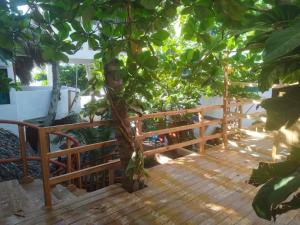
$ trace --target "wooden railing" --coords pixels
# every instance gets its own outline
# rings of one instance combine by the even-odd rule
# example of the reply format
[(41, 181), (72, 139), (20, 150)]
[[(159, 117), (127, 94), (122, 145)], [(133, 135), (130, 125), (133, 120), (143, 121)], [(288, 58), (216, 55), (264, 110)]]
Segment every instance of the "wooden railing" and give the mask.
[[(81, 146), (78, 141), (65, 133), (66, 132), (72, 130), (84, 128), (92, 128), (104, 126), (112, 126), (112, 121), (107, 120), (103, 121), (98, 121), (91, 123), (81, 123), (62, 125), (47, 127), (33, 127), (38, 129), (39, 137), (41, 164), (43, 175), (43, 182), (45, 206), (50, 208), (52, 204), (51, 197), (51, 188), (58, 183), (67, 182), (71, 180), (78, 179), (79, 186), (81, 182), (81, 177), (103, 171), (108, 171), (109, 177), (109, 184), (114, 183), (114, 172), (121, 164), (119, 159), (111, 160), (107, 162), (85, 168), (81, 168), (80, 161), (81, 163), (80, 154), (104, 147), (118, 145), (118, 140), (112, 140)], [(242, 112), (238, 112), (238, 114), (232, 114), (228, 117), (225, 112), (223, 118), (208, 120), (204, 117), (206, 112), (214, 110), (224, 110), (223, 105), (205, 105), (197, 108), (163, 112), (154, 113), (130, 117), (130, 121), (135, 123), (136, 131), (136, 138), (141, 140), (156, 135), (162, 135), (196, 129), (199, 129), (199, 137), (186, 141), (165, 146), (161, 146), (144, 152), (144, 157), (152, 156), (156, 154), (165, 152), (192, 145), (197, 145), (199, 154), (205, 154), (205, 142), (212, 139), (221, 138), (227, 141), (227, 134), (231, 131), (227, 131), (227, 126), (228, 121), (237, 119), (240, 121), (244, 116)], [(196, 123), (144, 132), (143, 129), (143, 122), (149, 119), (166, 118), (179, 115), (185, 115), (190, 114), (197, 115), (200, 120)], [(61, 175), (51, 176), (48, 163), (59, 157), (67, 157), (66, 173)], [(49, 134), (54, 134), (63, 136), (67, 138), (67, 149), (49, 152), (50, 143), (49, 142)], [(24, 140), (22, 131), (27, 124), (15, 122), (20, 128), (20, 145), (21, 159), (23, 163), (24, 174), (28, 176), (26, 159), (24, 151)], [(205, 136), (205, 128), (210, 125), (219, 125), (223, 127), (218, 133)], [(227, 105), (226, 113), (230, 107), (239, 107), (250, 102), (240, 102)], [(71, 167), (73, 157), (77, 157), (77, 161), (76, 171)], [(226, 143), (223, 144), (226, 148)]]
[[(81, 146), (71, 146), (69, 143), (66, 149), (56, 151), (52, 152), (49, 152), (49, 134), (57, 133), (57, 132), (61, 133), (72, 130), (84, 128), (93, 128), (103, 126), (107, 126), (112, 125), (112, 121), (107, 120), (105, 121), (98, 121), (91, 123), (79, 123), (47, 127), (43, 127), (39, 128), (40, 149), (42, 165), (44, 194), (45, 204), (46, 207), (51, 207), (52, 203), (51, 198), (51, 187), (59, 183), (60, 183), (76, 179), (79, 181), (79, 187), (81, 184), (81, 177), (95, 173), (107, 170), (109, 171), (109, 183), (112, 184), (113, 182), (113, 170), (120, 166), (120, 160), (113, 160), (109, 162), (102, 164), (97, 165), (86, 168), (81, 168), (81, 158), (80, 153), (82, 153), (109, 146), (116, 145), (118, 141), (113, 140)], [(50, 175), (48, 161), (59, 157), (66, 157), (67, 165), (67, 169), (65, 174), (60, 175), (52, 177)], [(75, 172), (72, 168), (72, 157), (76, 157), (77, 167)]]
[[(42, 157), (36, 156), (28, 156), (26, 153), (26, 133), (25, 129), (27, 128), (31, 128), (37, 130), (41, 128), (37, 126), (36, 125), (24, 122), (9, 120), (0, 120), (0, 124), (6, 124), (15, 125), (18, 127), (19, 145), (19, 156), (9, 158), (1, 159), (0, 160), (0, 164), (4, 164), (16, 162), (22, 162), (22, 182), (28, 182), (32, 181), (33, 178), (30, 177), (28, 171), (28, 161), (40, 161)], [(69, 140), (75, 143), (76, 144), (78, 144), (77, 140), (67, 134), (60, 133), (56, 133), (54, 132), (55, 135), (64, 136)], [(56, 165), (59, 167), (66, 167), (64, 164), (54, 160), (51, 160), (47, 163), (51, 163)]]
[[(210, 111), (223, 109), (223, 105), (205, 105), (198, 108), (173, 111), (161, 112), (149, 114), (144, 115), (140, 117), (136, 116), (134, 117), (130, 117), (131, 121), (135, 121), (137, 129), (137, 139), (143, 140), (148, 137), (151, 137), (155, 135), (160, 135), (195, 129), (199, 129), (200, 137), (195, 139), (183, 142), (157, 148), (144, 152), (144, 156), (150, 156), (172, 150), (196, 144), (200, 145), (199, 146), (199, 153), (204, 155), (205, 150), (204, 146), (206, 141), (209, 140), (222, 137), (227, 133), (223, 132), (207, 136), (205, 136), (205, 127), (211, 125), (217, 125), (217, 124), (221, 125), (224, 121), (223, 119), (207, 120), (204, 119), (204, 113)], [(142, 130), (143, 124), (142, 126), (143, 121), (148, 119), (159, 118), (163, 117), (180, 115), (184, 115), (187, 114), (197, 114), (199, 121), (198, 123), (181, 126), (169, 128), (146, 132), (144, 133)]]

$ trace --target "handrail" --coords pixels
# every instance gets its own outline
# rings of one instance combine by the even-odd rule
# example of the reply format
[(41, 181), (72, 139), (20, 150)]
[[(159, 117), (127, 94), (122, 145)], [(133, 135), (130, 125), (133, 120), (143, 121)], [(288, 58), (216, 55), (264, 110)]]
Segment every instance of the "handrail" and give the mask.
[[(0, 159), (0, 164), (10, 163), (15, 162), (22, 161), (22, 166), (23, 178), (21, 179), (25, 180), (32, 179), (29, 177), (28, 170), (28, 161), (41, 161), (41, 157), (39, 156), (26, 156), (26, 143), (25, 132), (24, 128), (27, 127), (39, 130), (40, 128), (39, 126), (26, 122), (17, 121), (11, 120), (0, 120), (0, 124), (6, 124), (17, 125), (18, 127), (19, 135), (19, 139), (20, 157), (16, 157), (3, 159)], [(71, 141), (76, 145), (74, 146), (79, 146), (80, 144), (78, 140), (67, 134), (60, 132), (52, 132), (53, 134), (66, 137), (66, 138)], [(61, 168), (66, 168), (66, 164), (59, 162), (55, 160), (49, 159), (49, 163), (55, 164), (56, 165)]]
[[(47, 207), (51, 207), (51, 187), (56, 184), (78, 178), (79, 178), (81, 182), (81, 177), (94, 173), (106, 170), (109, 170), (109, 184), (113, 183), (113, 171), (122, 164), (119, 159), (111, 161), (98, 165), (85, 168), (81, 168), (80, 163), (80, 154), (86, 152), (108, 146), (119, 145), (118, 140), (111, 140), (87, 145), (81, 146), (78, 140), (64, 132), (75, 129), (88, 128), (92, 128), (102, 126), (108, 126), (113, 125), (113, 120), (105, 120), (90, 122), (79, 123), (45, 127), (38, 127), (29, 123), (5, 120), (0, 120), (0, 123), (8, 123), (15, 124), (19, 126), (26, 126), (38, 129), (39, 134), (41, 158), (40, 157), (43, 174), (43, 181), (45, 205)], [(200, 136), (197, 138), (179, 143), (155, 148), (144, 152), (144, 157), (152, 156), (155, 154), (173, 150), (179, 148), (197, 144), (199, 147), (199, 154), (205, 154), (205, 141), (213, 139), (223, 137), (223, 141), (231, 131), (221, 130), (221, 132), (210, 135), (205, 135), (205, 127), (215, 124), (219, 124), (224, 126), (224, 117), (221, 119), (210, 120), (204, 119), (204, 114), (206, 111), (217, 110), (225, 110), (223, 105), (204, 105), (197, 108), (163, 112), (159, 112), (129, 117), (130, 122), (135, 122), (136, 128), (136, 138), (140, 140), (156, 135), (160, 135), (196, 129), (199, 129)], [(145, 132), (142, 129), (142, 124), (144, 120), (169, 116), (181, 115), (184, 114), (197, 114), (199, 119), (197, 123), (174, 127)], [(67, 160), (66, 174), (50, 177), (49, 162), (51, 163), (53, 159), (61, 156), (65, 156)], [(49, 152), (49, 134), (60, 135), (67, 138), (67, 140), (72, 142), (73, 146), (67, 143), (67, 149), (60, 150), (53, 152)], [(77, 170), (73, 171), (70, 167), (70, 163), (73, 155), (77, 156)], [(243, 117), (241, 112), (234, 115), (234, 112), (232, 118), (225, 116), (226, 120), (239, 119), (239, 125)], [(241, 108), (243, 104), (247, 104), (249, 102), (243, 101), (244, 102), (233, 103), (229, 103), (227, 107), (237, 107)], [(30, 158), (26, 157), (21, 160), (30, 160)], [(14, 161), (18, 159), (10, 159)]]
[(38, 126), (30, 123), (18, 121), (10, 120), (0, 120), (0, 124), (11, 124), (20, 126), (24, 126), (36, 129), (40, 128)]
[(170, 111), (163, 112), (159, 112), (147, 114), (145, 114), (141, 116), (135, 116), (129, 117), (130, 121), (134, 121), (138, 119), (142, 120), (154, 118), (158, 118), (160, 117), (177, 115), (184, 114), (189, 114), (202, 112), (215, 110), (220, 109), (224, 106), (220, 105), (202, 105), (198, 107), (190, 109), (185, 109)]
[[(18, 157), (20, 158), (14, 158), (0, 159), (0, 164), (3, 164), (15, 162), (22, 161), (22, 158)], [(65, 168), (66, 168), (66, 165), (58, 161), (53, 160), (49, 159), (49, 162), (60, 167)], [(35, 156), (29, 156), (31, 157), (26, 157), (27, 161), (41, 161), (41, 157)]]
[(85, 128), (91, 128), (95, 127), (108, 125), (112, 125), (112, 120), (102, 120), (98, 121), (90, 122), (77, 123), (61, 125), (54, 126), (44, 127), (46, 133), (47, 132), (66, 131), (71, 130)]

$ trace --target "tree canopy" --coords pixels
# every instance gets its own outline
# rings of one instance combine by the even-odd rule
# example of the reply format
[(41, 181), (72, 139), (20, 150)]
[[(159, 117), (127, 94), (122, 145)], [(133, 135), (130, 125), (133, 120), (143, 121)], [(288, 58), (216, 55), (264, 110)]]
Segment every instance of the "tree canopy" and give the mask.
[[(216, 0), (87, 0), (80, 1), (66, 0), (26, 0), (10, 1), (6, 0), (0, 3), (0, 58), (17, 62), (17, 57), (21, 57), (21, 68), (28, 61), (38, 64), (49, 61), (68, 61), (67, 54), (71, 54), (79, 50), (83, 43), (87, 42), (90, 48), (96, 51), (94, 77), (91, 81), (92, 89), (104, 87), (107, 94), (107, 99), (112, 112), (112, 118), (116, 127), (116, 136), (120, 142), (120, 155), (125, 178), (123, 185), (128, 191), (135, 181), (143, 177), (143, 158), (141, 154), (141, 146), (132, 134), (128, 115), (133, 108), (142, 108), (146, 111), (157, 111), (195, 106), (201, 95), (215, 95), (222, 92), (224, 67), (228, 70), (230, 81), (258, 82), (261, 90), (266, 90), (278, 82), (291, 83), (299, 81), (299, 54), (300, 48), (299, 35), (300, 27), (299, 23), (300, 3), (295, 0)], [(261, 105), (267, 109), (269, 115), (275, 115), (280, 107), (279, 117), (287, 110), (293, 108), (291, 116), (280, 121), (282, 125), (296, 121), (299, 116), (299, 101), (286, 101), (286, 98), (295, 98), (299, 95), (292, 93), (277, 99), (269, 100)], [(270, 220), (272, 209), (269, 204), (256, 209), (259, 216)], [(20, 10), (21, 5), (26, 6), (25, 12)], [(230, 93), (238, 94), (234, 87)], [(268, 120), (274, 120), (279, 118), (270, 116)]]

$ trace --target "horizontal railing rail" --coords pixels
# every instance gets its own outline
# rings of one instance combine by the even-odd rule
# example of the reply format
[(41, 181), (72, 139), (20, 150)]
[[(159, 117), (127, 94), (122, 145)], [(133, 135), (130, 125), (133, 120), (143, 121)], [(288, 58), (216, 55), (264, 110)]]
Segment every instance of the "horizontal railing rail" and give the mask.
[[(11, 121), (5, 121), (22, 127), (27, 126), (38, 129), (42, 169), (43, 175), (44, 198), (46, 207), (51, 207), (52, 203), (51, 198), (51, 187), (59, 183), (68, 182), (77, 178), (81, 186), (81, 177), (104, 171), (108, 171), (109, 177), (109, 184), (114, 183), (114, 171), (120, 167), (121, 163), (119, 159), (108, 160), (103, 163), (83, 168), (81, 168), (81, 154), (105, 147), (114, 146), (119, 145), (118, 140), (110, 140), (81, 146), (78, 140), (65, 132), (73, 130), (85, 128), (94, 128), (104, 126), (113, 126), (113, 120), (104, 120), (100, 121), (89, 122), (43, 127), (38, 127), (30, 124)], [(136, 125), (136, 138), (142, 141), (150, 137), (157, 135), (165, 135), (197, 129), (199, 129), (199, 137), (189, 140), (153, 148), (144, 152), (144, 157), (150, 157), (156, 154), (165, 152), (193, 145), (197, 145), (199, 154), (205, 154), (205, 143), (209, 140), (218, 138), (222, 138), (224, 142), (227, 140), (227, 135), (231, 133), (227, 128), (227, 121), (234, 120), (238, 120), (239, 128), (241, 125), (241, 121), (245, 116), (242, 111), (242, 105), (254, 103), (251, 101), (244, 100), (239, 102), (229, 103), (226, 109), (224, 107), (224, 105), (203, 105), (197, 108), (163, 112), (159, 112), (130, 117), (129, 120)], [(182, 116), (188, 114), (196, 114), (199, 120), (191, 124), (177, 126), (143, 132), (143, 123), (147, 120), (161, 118), (167, 119), (178, 115)], [(49, 134), (59, 135), (66, 138), (67, 147), (65, 149), (49, 152)], [(53, 176), (50, 175), (49, 163), (55, 162), (55, 158), (66, 157), (66, 173)], [(224, 110), (228, 113), (223, 113), (223, 117), (210, 120), (205, 118), (206, 112), (214, 110)], [(205, 134), (206, 127), (211, 125), (218, 125), (222, 127), (226, 126), (226, 129), (220, 129), (219, 132), (208, 135)], [(229, 112), (231, 107), (237, 107), (239, 112)], [(76, 168), (72, 168), (72, 159), (76, 158)], [(24, 164), (27, 159), (22, 158)], [(22, 131), (20, 136), (22, 140)]]
[[(37, 130), (41, 128), (36, 125), (30, 123), (18, 121), (10, 120), (0, 120), (0, 124), (4, 124), (15, 125), (18, 127), (19, 143), (19, 157), (13, 157), (2, 159), (0, 159), (0, 164), (5, 164), (9, 163), (22, 162), (22, 178), (24, 182), (28, 182), (33, 179), (29, 176), (28, 169), (28, 161), (41, 161), (41, 157), (39, 156), (27, 156), (26, 151), (26, 141), (25, 128), (31, 128)], [(74, 142), (75, 146), (80, 144), (76, 139), (69, 135), (61, 132), (53, 132), (53, 134), (66, 137), (70, 141)], [(49, 159), (49, 163), (53, 164), (59, 167), (60, 168), (66, 168), (66, 164), (59, 162), (55, 160)]]

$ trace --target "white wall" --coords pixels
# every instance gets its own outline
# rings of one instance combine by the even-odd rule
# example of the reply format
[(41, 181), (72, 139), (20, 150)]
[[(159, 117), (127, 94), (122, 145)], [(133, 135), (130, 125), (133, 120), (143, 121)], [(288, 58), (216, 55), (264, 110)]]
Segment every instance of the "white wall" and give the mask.
[[(200, 102), (201, 105), (218, 105), (218, 104), (222, 105), (223, 103), (223, 97), (221, 96), (216, 96), (212, 97), (201, 97)], [(265, 110), (261, 107), (257, 108), (257, 104), (245, 104), (247, 105), (243, 105), (243, 113), (247, 113), (264, 112)], [(222, 118), (223, 116), (223, 110), (219, 109), (221, 110), (215, 110), (209, 111), (204, 115), (206, 115), (218, 118)], [(257, 94), (263, 99), (270, 98), (271, 98), (272, 94), (272, 89), (269, 89), (268, 91), (261, 93), (261, 92)], [(242, 127), (245, 128), (249, 127), (254, 121), (255, 120), (247, 119), (242, 119)], [(208, 133), (217, 126), (210, 126), (207, 130)], [(235, 110), (232, 107), (231, 111)]]
[[(43, 117), (47, 116), (50, 102), (51, 92), (51, 87), (23, 87), (21, 91), (16, 91), (14, 100), (15, 104), (0, 105), (0, 119), (5, 120), (14, 120), (21, 121)], [(61, 92), (60, 100), (58, 104), (56, 119), (61, 119), (67, 116), (69, 112), (68, 107), (68, 90), (74, 90), (74, 88), (62, 87)], [(79, 113), (80, 111), (80, 98), (78, 98), (74, 105), (73, 110), (74, 112)], [(18, 130), (13, 126), (0, 124), (0, 127), (16, 132)], [(72, 96), (75, 97), (75, 92)]]

